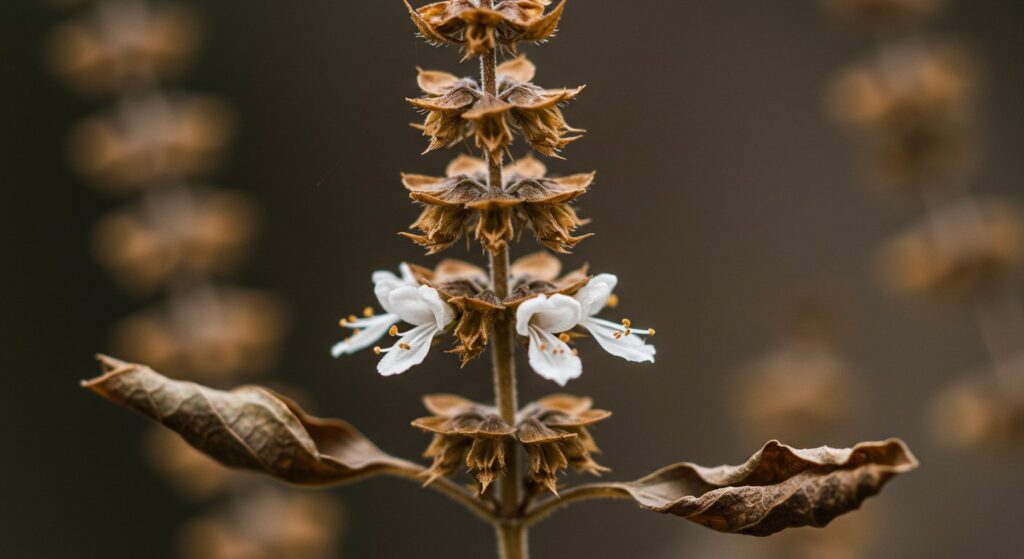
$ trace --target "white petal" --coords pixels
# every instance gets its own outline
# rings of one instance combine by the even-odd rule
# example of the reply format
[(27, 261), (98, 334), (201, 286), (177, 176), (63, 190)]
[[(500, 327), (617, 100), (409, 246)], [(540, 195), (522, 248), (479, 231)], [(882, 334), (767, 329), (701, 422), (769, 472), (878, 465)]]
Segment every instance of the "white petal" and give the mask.
[(454, 318), (454, 312), (450, 305), (443, 301), (436, 289), (426, 286), (420, 286), (419, 291), (420, 297), (429, 307), (433, 313), (436, 324), (439, 330), (443, 330)]
[(617, 285), (618, 281), (617, 276), (610, 274), (600, 274), (591, 279), (586, 286), (579, 290), (574, 298), (582, 305), (584, 316), (593, 316), (601, 312), (606, 307), (610, 297)]
[(582, 372), (582, 362), (573, 352), (571, 348), (551, 333), (532, 326), (529, 330), (529, 363), (536, 373), (563, 386), (570, 380), (579, 377)]
[(410, 285), (419, 285), (415, 278), (412, 272), (411, 267), (406, 263), (404, 262), (400, 264), (400, 271), (402, 280), (406, 283)]
[(345, 325), (348, 328), (359, 331), (347, 339), (340, 342), (333, 347), (331, 352), (334, 357), (355, 353), (371, 346), (385, 335), (391, 327), (399, 322), (400, 318), (393, 314), (386, 314), (359, 320)]
[[(589, 331), (594, 338), (607, 352), (632, 362), (655, 362), (656, 347), (647, 345), (641, 337), (635, 334), (623, 335), (623, 327), (611, 322), (599, 319), (590, 318), (583, 321), (581, 325)], [(614, 337), (617, 332), (621, 336), (618, 338)]]
[(517, 313), (517, 331), (520, 335), (527, 336), (531, 327), (535, 327), (551, 333), (559, 333), (571, 330), (579, 323), (583, 316), (581, 305), (573, 298), (559, 294), (551, 296), (540, 295), (524, 302), (519, 306)]
[(433, 309), (423, 298), (418, 287), (403, 286), (391, 292), (388, 297), (389, 305), (402, 320), (416, 326), (435, 323), (435, 317)]
[(403, 287), (409, 287), (402, 280), (387, 272), (390, 277), (382, 275), (378, 278), (380, 281), (375, 282), (374, 291), (382, 308), (387, 312), (393, 314), (397, 314), (390, 302), (390, 295), (395, 291)]
[[(433, 338), (439, 332), (433, 322), (412, 329), (399, 338), (399, 343), (387, 350), (377, 367), (379, 373), (384, 376), (390, 376), (400, 374), (423, 362), (427, 356), (431, 347)], [(403, 349), (400, 344), (406, 344), (409, 349)]]

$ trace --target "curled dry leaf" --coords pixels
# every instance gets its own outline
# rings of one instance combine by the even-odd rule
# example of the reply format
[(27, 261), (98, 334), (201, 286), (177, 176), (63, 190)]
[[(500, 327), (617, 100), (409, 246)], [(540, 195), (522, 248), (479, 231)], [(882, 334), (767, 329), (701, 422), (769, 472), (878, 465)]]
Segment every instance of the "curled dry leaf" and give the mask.
[(894, 476), (915, 470), (918, 463), (904, 443), (896, 439), (883, 442), (863, 443), (849, 449), (820, 448), (800, 451), (772, 440), (743, 465), (706, 468), (687, 463), (672, 465), (635, 482), (601, 484), (592, 486), (610, 493), (631, 498), (644, 509), (679, 516), (717, 531), (757, 536), (767, 536), (788, 528), (807, 526), (823, 527), (837, 517), (858, 508), (865, 499), (878, 493), (886, 482)]
[(229, 392), (215, 390), (192, 383), (170, 380), (147, 367), (100, 356), (105, 375), (83, 382), (83, 386), (112, 402), (128, 407), (175, 431), (196, 448), (227, 466), (257, 471), (289, 483), (305, 486), (320, 486), (342, 484), (399, 469), (417, 466), (384, 453), (351, 425), (341, 420), (315, 418), (305, 413), (294, 403), (264, 388), (248, 386)]

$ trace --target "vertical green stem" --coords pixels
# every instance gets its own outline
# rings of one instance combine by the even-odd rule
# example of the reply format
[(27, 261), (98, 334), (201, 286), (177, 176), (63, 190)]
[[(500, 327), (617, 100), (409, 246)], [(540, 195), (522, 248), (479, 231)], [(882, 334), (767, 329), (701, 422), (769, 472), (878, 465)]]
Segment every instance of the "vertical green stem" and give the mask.
[[(519, 448), (513, 441), (509, 441), (506, 454), (507, 468), (505, 475), (500, 481), (500, 515), (504, 520), (495, 526), (498, 539), (500, 558), (505, 559), (528, 559), (527, 527), (520, 521), (520, 499)], [(495, 323), (493, 339), (491, 343), (496, 404), (503, 420), (510, 425), (515, 425), (515, 417), (518, 409), (514, 353), (514, 340), (511, 319), (506, 315), (501, 315)], [(510, 265), (508, 246), (490, 255), (490, 271), (491, 287), (496, 295), (503, 300), (508, 297), (510, 286)], [(485, 94), (496, 97), (498, 92), (496, 76), (497, 52), (493, 50), (480, 56), (482, 85)], [(503, 189), (502, 153), (487, 153), (489, 187), (492, 191)], [(481, 7), (490, 8), (492, 4), (491, 0), (480, 0)]]

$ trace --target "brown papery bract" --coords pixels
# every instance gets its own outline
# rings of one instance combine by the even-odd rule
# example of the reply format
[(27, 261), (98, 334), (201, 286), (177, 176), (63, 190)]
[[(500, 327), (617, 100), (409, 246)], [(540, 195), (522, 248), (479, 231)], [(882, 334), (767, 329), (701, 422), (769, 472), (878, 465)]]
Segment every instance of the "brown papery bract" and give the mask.
[(415, 107), (426, 112), (427, 116), (422, 127), (423, 133), (431, 139), (427, 152), (455, 144), (467, 137), (474, 137), (476, 146), (492, 157), (501, 157), (513, 142), (513, 131), (518, 131), (536, 151), (550, 157), (559, 157), (559, 152), (570, 143), (580, 138), (583, 130), (573, 128), (567, 124), (559, 106), (575, 98), (584, 88), (545, 89), (531, 83), (535, 73), (535, 67), (524, 55), (496, 66), (497, 91), (493, 94), (484, 92), (476, 80), (442, 72), (420, 70), (418, 84), (427, 96), (408, 100)]
[(414, 225), (423, 235), (403, 234), (434, 253), (444, 250), (459, 240), (471, 228), (477, 240), (492, 253), (503, 250), (514, 237), (517, 229), (530, 228), (540, 243), (554, 252), (566, 253), (591, 235), (573, 236), (574, 231), (584, 223), (570, 203), (587, 192), (595, 177), (594, 173), (580, 174), (559, 178), (546, 177), (546, 166), (530, 156), (505, 167), (502, 190), (492, 190), (487, 185), (487, 167), (485, 161), (463, 155), (450, 164), (446, 178), (404, 174), (403, 181), (412, 199), (426, 206)]
[(425, 40), (434, 44), (457, 44), (463, 48), (466, 60), (475, 55), (484, 55), (500, 47), (513, 52), (519, 42), (539, 42), (549, 39), (556, 31), (565, 6), (565, 0), (545, 15), (545, 8), (551, 4), (551, 0), (499, 0), (490, 8), (482, 7), (471, 0), (449, 0), (431, 3), (416, 10), (404, 0), (414, 23)]

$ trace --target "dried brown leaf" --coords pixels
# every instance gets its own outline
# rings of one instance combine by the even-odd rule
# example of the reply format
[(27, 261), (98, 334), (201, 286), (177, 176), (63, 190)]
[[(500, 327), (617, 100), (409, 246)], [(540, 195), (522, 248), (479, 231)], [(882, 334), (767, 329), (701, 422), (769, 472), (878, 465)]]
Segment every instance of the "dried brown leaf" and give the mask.
[(193, 383), (170, 380), (147, 367), (99, 356), (105, 375), (83, 382), (83, 386), (112, 402), (125, 406), (161, 423), (179, 434), (194, 447), (227, 466), (257, 471), (293, 484), (308, 486), (318, 486), (342, 484), (414, 465), (384, 453), (352, 426), (342, 420), (322, 419), (308, 415), (293, 402), (264, 388), (249, 385), (229, 392), (215, 390)]
[(885, 442), (863, 443), (849, 449), (818, 448), (800, 451), (772, 440), (743, 465), (706, 468), (687, 463), (674, 464), (635, 482), (599, 484), (594, 487), (634, 499), (643, 509), (679, 516), (717, 531), (757, 536), (767, 536), (788, 528), (807, 526), (823, 527), (837, 517), (858, 508), (865, 499), (878, 493), (891, 477), (915, 470), (919, 463), (902, 441), (894, 439)]

